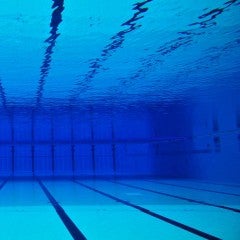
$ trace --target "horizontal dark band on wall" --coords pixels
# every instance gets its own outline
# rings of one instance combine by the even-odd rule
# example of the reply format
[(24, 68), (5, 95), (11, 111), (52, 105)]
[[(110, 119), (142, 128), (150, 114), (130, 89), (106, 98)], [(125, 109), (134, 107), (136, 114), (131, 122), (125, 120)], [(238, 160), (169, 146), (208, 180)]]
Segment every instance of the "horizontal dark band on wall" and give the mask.
[[(103, 144), (110, 143), (108, 144), (117, 143), (142, 143), (157, 143), (166, 142), (168, 143), (182, 141), (185, 139), (179, 138), (164, 138), (150, 139), (144, 138), (142, 139), (96, 139), (86, 139), (80, 140), (74, 139), (74, 143), (77, 144), (93, 144), (91, 143)], [(35, 139), (34, 141), (30, 140), (25, 140), (27, 141), (21, 140), (21, 141), (16, 140), (12, 141), (10, 139), (5, 141), (1, 141), (0, 139), (0, 144), (14, 144), (12, 143), (19, 144), (31, 144), (35, 143), (42, 144), (47, 144), (52, 143), (52, 141), (49, 137), (49, 140), (39, 140)], [(72, 140), (69, 135), (69, 139), (67, 140), (62, 140), (54, 139), (54, 143), (63, 144), (68, 144), (71, 142), (72, 144)]]
[(198, 150), (182, 151), (159, 151), (158, 155), (174, 155), (179, 154), (177, 155), (186, 154), (208, 154), (214, 152), (210, 149), (198, 149)]

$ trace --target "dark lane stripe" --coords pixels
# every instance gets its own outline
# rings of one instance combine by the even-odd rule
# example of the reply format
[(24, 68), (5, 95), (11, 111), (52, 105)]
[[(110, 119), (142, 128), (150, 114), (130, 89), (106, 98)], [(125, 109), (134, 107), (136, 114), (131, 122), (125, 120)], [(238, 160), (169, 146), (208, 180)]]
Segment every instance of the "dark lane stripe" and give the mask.
[(194, 181), (200, 183), (215, 185), (224, 186), (232, 187), (239, 188), (240, 188), (240, 185), (236, 184), (231, 184), (223, 183), (219, 183), (204, 181)]
[(183, 188), (196, 190), (201, 191), (210, 192), (220, 194), (228, 195), (232, 196), (236, 196), (239, 197), (240, 195), (240, 194), (232, 193), (225, 192), (212, 190), (200, 188), (198, 188), (187, 186), (180, 185), (176, 184), (161, 182), (150, 180), (143, 180), (143, 181), (155, 183), (163, 185), (167, 185), (172, 186)]
[(38, 181), (38, 182), (40, 186), (51, 203), (58, 215), (61, 219), (64, 224), (72, 236), (74, 240), (86, 240), (86, 238), (78, 228), (75, 224), (66, 213), (64, 210), (58, 203), (51, 194), (43, 183), (39, 180)]
[(7, 182), (8, 180), (8, 179), (5, 179), (0, 185), (0, 191), (4, 186)]
[(177, 227), (192, 233), (193, 234), (197, 235), (206, 239), (214, 240), (218, 240), (221, 238), (218, 238), (212, 235), (206, 233), (199, 230), (186, 225), (171, 219), (158, 214), (140, 206), (133, 204), (129, 202), (116, 197), (107, 193), (94, 188), (90, 186), (84, 184), (74, 180), (72, 181), (80, 185), (83, 187), (93, 191), (102, 195), (113, 200), (121, 203), (128, 206), (138, 210), (144, 213), (161, 220)]
[(235, 212), (240, 213), (240, 209), (233, 208), (225, 206), (213, 204), (214, 203), (203, 202), (205, 201), (196, 200), (180, 196), (176, 195), (169, 194), (164, 192), (157, 191), (145, 188), (139, 187), (140, 186), (130, 185), (125, 183), (121, 183), (116, 181), (107, 180), (105, 181), (113, 182), (111, 183), (122, 185), (128, 187), (145, 191), (153, 193), (170, 197), (186, 201), (203, 205), (205, 205), (220, 208), (226, 210), (232, 211)]

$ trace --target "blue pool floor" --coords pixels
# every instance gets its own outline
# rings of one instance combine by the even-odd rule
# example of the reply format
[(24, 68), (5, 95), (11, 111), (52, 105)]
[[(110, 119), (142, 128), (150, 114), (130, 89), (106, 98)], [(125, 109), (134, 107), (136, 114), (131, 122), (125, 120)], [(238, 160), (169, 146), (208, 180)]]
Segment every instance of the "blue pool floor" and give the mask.
[(51, 180), (47, 179), (25, 180), (10, 180), (6, 181), (3, 179), (0, 184), (0, 238), (5, 240), (16, 239), (26, 240), (31, 239), (39, 240), (82, 239), (98, 240), (146, 239), (153, 240), (164, 239), (168, 240), (209, 239), (230, 239), (235, 240), (240, 239), (240, 186), (236, 185), (189, 180), (160, 179), (102, 180), (91, 179), (85, 180), (80, 179), (76, 180), (66, 179)]

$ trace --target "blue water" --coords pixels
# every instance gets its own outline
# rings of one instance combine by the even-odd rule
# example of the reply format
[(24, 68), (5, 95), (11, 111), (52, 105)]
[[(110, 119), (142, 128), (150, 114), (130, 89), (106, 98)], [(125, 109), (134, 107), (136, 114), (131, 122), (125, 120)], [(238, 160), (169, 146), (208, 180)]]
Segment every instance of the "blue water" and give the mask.
[[(187, 0), (138, 0), (111, 1), (44, 0), (39, 1), (1, 0), (0, 17), (0, 174), (2, 181), (0, 187), (0, 223), (5, 231), (0, 239), (15, 239), (15, 231), (8, 236), (12, 218), (19, 219), (13, 229), (22, 233), (20, 239), (37, 239), (39, 234), (38, 228), (47, 229), (48, 223), (44, 220), (44, 214), (48, 215), (52, 231), (42, 232), (40, 239), (72, 239), (71, 230), (90, 239), (145, 239), (181, 239), (210, 238), (199, 234), (188, 235), (190, 226), (221, 239), (240, 239), (239, 232), (235, 231), (238, 211), (227, 215), (229, 210), (222, 209), (211, 212), (214, 205), (201, 211), (202, 201), (238, 209), (240, 203), (237, 189), (240, 183), (240, 10), (240, 0)], [(195, 197), (197, 208), (179, 208), (178, 200), (152, 198), (152, 193), (145, 196), (139, 188), (122, 194), (119, 186), (103, 183), (106, 179), (118, 179), (158, 191), (162, 189), (169, 194), (177, 192), (179, 196)], [(89, 186), (79, 194), (87, 198), (89, 209), (74, 194), (75, 188), (82, 188), (66, 182), (73, 178), (81, 180)], [(144, 210), (166, 216), (189, 226), (184, 231), (166, 221), (160, 222), (147, 214)], [(153, 183), (143, 183), (142, 179), (175, 182), (164, 187)], [(212, 222), (226, 218), (226, 229), (222, 232), (219, 224)], [(217, 192), (229, 191), (234, 194), (222, 199)], [(215, 226), (207, 231), (204, 224), (207, 218)], [(188, 190), (174, 187), (182, 182), (188, 184)], [(23, 231), (30, 223), (32, 230), (29, 235)], [(67, 215), (57, 216), (56, 212), (63, 212), (62, 208), (66, 210)], [(218, 194), (216, 198), (204, 194), (208, 189), (211, 194)], [(75, 214), (84, 211), (82, 220)], [(167, 207), (172, 204), (180, 214)], [(101, 191), (119, 199), (114, 199), (99, 192)], [(119, 225), (125, 226), (125, 231), (119, 231)], [(145, 208), (142, 212), (135, 205)], [(112, 229), (105, 228), (111, 223)], [(131, 202), (129, 207), (124, 201)], [(100, 221), (102, 226), (95, 227)], [(182, 216), (187, 211), (190, 215)], [(144, 230), (146, 224), (150, 227)]]

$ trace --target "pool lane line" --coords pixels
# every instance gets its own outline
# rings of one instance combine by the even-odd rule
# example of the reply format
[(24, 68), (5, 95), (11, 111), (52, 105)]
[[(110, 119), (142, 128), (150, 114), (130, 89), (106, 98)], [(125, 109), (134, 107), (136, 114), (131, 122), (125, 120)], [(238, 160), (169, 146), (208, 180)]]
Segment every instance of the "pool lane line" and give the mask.
[(218, 183), (206, 181), (202, 181), (192, 180), (190, 180), (198, 183), (209, 184), (214, 185), (225, 186), (237, 188), (240, 188), (240, 185), (236, 184), (232, 184), (222, 183)]
[(97, 189), (87, 185), (75, 180), (71, 180), (75, 183), (85, 188), (100, 194), (115, 201), (123, 204), (124, 205), (131, 207), (140, 211), (146, 214), (151, 216), (168, 223), (191, 233), (201, 237), (205, 239), (214, 240), (222, 240), (219, 238), (214, 236), (194, 228), (176, 221), (174, 220), (161, 215), (149, 210), (149, 209), (140, 206), (114, 196), (110, 194)]
[(5, 179), (0, 185), (0, 191), (4, 186), (7, 182), (8, 180), (8, 179)]
[(144, 188), (137, 186), (128, 184), (115, 181), (107, 180), (104, 181), (112, 182), (113, 184), (117, 184), (132, 188), (141, 190), (149, 192), (156, 194), (161, 195), (178, 199), (186, 201), (203, 205), (205, 205), (218, 208), (235, 212), (240, 213), (240, 209), (233, 208), (221, 205), (219, 205), (202, 201), (198, 200), (196, 200), (180, 196), (166, 193), (164, 192), (157, 191), (145, 188)]
[(51, 194), (43, 183), (39, 180), (37, 180), (40, 186), (47, 197), (54, 208), (58, 215), (73, 238), (75, 240), (87, 240), (87, 239), (70, 218), (64, 210), (56, 200)]
[(230, 193), (226, 192), (218, 191), (207, 189), (201, 188), (197, 188), (189, 186), (185, 186), (176, 184), (161, 182), (156, 181), (152, 180), (141, 180), (143, 181), (150, 182), (162, 185), (166, 185), (178, 187), (183, 188), (196, 190), (201, 191), (210, 192), (220, 194), (228, 195), (233, 196), (240, 197), (240, 194)]

